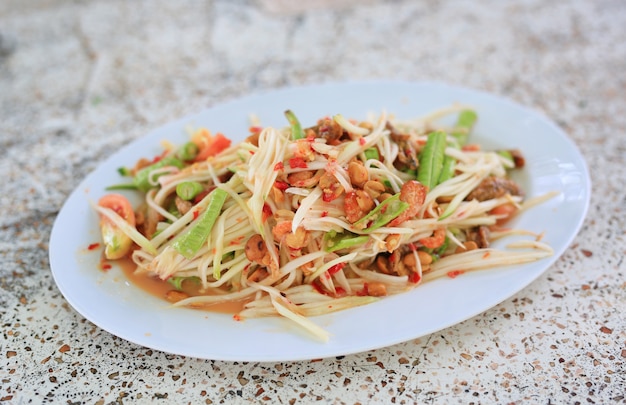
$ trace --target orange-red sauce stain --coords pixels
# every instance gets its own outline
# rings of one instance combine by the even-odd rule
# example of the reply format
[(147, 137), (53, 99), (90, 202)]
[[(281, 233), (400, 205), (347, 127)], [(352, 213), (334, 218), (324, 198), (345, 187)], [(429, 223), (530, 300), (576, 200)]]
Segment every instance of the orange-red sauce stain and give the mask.
[(88, 245), (87, 249), (91, 251), (99, 248), (100, 247), (100, 243), (96, 242), (97, 243), (92, 243), (89, 245)]
[[(145, 291), (167, 302), (166, 295), (169, 291), (176, 289), (170, 283), (157, 277), (144, 273), (137, 273), (135, 263), (129, 258), (114, 261), (113, 263), (121, 269), (125, 276), (132, 284)], [(194, 305), (193, 308), (212, 312), (230, 314), (236, 314), (244, 309), (245, 304), (250, 301), (248, 299), (238, 300), (238, 301), (218, 303), (209, 305)], [(192, 281), (184, 281), (182, 284), (182, 291), (190, 296), (208, 295), (211, 291), (203, 291), (200, 283)], [(112, 264), (108, 264), (110, 269)], [(223, 290), (218, 292), (223, 294)]]
[(464, 271), (460, 270), (455, 270), (447, 273), (447, 276), (451, 278), (455, 278), (460, 275), (464, 273)]
[(240, 236), (231, 241), (230, 244), (232, 246), (238, 245), (244, 240), (245, 236), (241, 235), (243, 236)]
[(485, 252), (483, 256), (482, 257), (483, 259), (487, 259), (490, 255), (490, 252)]

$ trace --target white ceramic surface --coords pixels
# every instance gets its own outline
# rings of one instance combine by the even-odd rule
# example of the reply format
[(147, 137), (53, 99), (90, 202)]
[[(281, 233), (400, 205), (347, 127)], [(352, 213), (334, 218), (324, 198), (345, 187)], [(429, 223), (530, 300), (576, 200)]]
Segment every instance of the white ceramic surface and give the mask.
[[(176, 354), (209, 359), (253, 361), (277, 361), (322, 358), (370, 350), (423, 336), (467, 319), (488, 309), (516, 293), (537, 278), (552, 265), (569, 245), (581, 226), (589, 205), (590, 181), (585, 162), (573, 142), (552, 122), (537, 112), (486, 93), (436, 83), (366, 82), (290, 88), (254, 95), (219, 105), (170, 123), (129, 144), (104, 162), (80, 184), (67, 200), (55, 221), (50, 240), (50, 263), (56, 283), (68, 302), (83, 316), (108, 332), (141, 345)], [(321, 116), (339, 113), (356, 119), (385, 109), (401, 119), (409, 119), (455, 102), (472, 105), (478, 112), (479, 119), (473, 140), (489, 147), (522, 149), (528, 165), (518, 178), (530, 198), (557, 189), (559, 196), (525, 213), (515, 220), (515, 226), (537, 232), (545, 231), (545, 239), (555, 250), (555, 256), (534, 263), (467, 274), (453, 279), (443, 279), (425, 284), (408, 293), (383, 299), (374, 304), (312, 319), (332, 334), (329, 343), (321, 343), (291, 326), (288, 321), (278, 318), (253, 319), (237, 322), (229, 315), (180, 308), (172, 309), (164, 302), (129, 283), (118, 268), (105, 272), (98, 270), (99, 253), (85, 250), (90, 243), (99, 241), (98, 218), (88, 205), (88, 199), (96, 200), (105, 193), (105, 186), (121, 182), (116, 170), (119, 166), (132, 165), (139, 157), (150, 157), (160, 152), (159, 140), (166, 139), (178, 144), (188, 139), (184, 129), (187, 125), (208, 127), (212, 132), (221, 132), (235, 140), (241, 140), (247, 132), (249, 114), (256, 114), (265, 125), (285, 126), (283, 111), (288, 108), (293, 110), (304, 125), (311, 125)]]

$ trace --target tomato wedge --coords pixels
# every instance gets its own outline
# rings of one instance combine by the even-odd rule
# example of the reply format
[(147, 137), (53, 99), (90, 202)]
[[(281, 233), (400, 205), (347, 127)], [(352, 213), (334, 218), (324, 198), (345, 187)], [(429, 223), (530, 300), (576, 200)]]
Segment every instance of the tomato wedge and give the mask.
[[(114, 260), (119, 259), (127, 255), (133, 244), (131, 238), (124, 233), (113, 223), (108, 219), (101, 216), (100, 226), (102, 238), (105, 245), (105, 257), (110, 260)], [(111, 209), (132, 226), (136, 226), (136, 221), (134, 211), (131, 204), (127, 198), (119, 194), (107, 194), (98, 201), (99, 206)]]
[(198, 162), (199, 161), (203, 161), (212, 156), (216, 155), (231, 145), (231, 140), (226, 137), (222, 134), (218, 133), (214, 136), (212, 136), (207, 132), (204, 138), (202, 144), (198, 144), (199, 150), (198, 154), (194, 160)]

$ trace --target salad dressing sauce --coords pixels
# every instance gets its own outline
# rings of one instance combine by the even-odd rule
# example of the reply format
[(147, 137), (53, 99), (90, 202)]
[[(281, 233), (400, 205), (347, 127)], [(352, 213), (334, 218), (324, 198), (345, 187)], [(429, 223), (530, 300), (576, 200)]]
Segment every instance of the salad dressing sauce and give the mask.
[[(134, 285), (151, 294), (167, 302), (167, 295), (169, 291), (175, 290), (175, 287), (168, 282), (144, 273), (136, 273), (136, 264), (129, 258), (124, 258), (112, 262), (117, 264), (124, 274), (127, 279)], [(242, 300), (218, 303), (210, 305), (194, 308), (207, 311), (228, 314), (235, 314), (243, 310), (245, 305), (250, 299)], [(182, 284), (183, 292), (191, 296), (203, 295), (200, 284), (187, 281)]]

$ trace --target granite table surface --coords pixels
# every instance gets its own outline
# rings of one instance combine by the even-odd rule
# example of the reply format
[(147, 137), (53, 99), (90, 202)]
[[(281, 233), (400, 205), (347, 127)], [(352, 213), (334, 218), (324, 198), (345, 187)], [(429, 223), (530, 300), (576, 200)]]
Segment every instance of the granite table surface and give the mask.
[[(0, 176), (0, 402), (11, 403), (333, 403), (593, 404), (626, 403), (626, 169), (626, 3), (620, 0), (576, 1), (353, 1), (222, 0), (152, 1), (5, 0), (0, 3)], [(548, 116), (572, 138), (586, 160), (593, 183), (589, 213), (577, 237), (557, 262), (528, 287), (496, 306), (455, 326), (393, 346), (345, 356), (297, 362), (232, 362), (195, 359), (156, 351), (117, 338), (83, 318), (64, 300), (53, 279), (48, 258), (49, 237), (56, 216), (72, 190), (113, 151), (168, 121), (251, 93), (297, 85), (380, 79), (441, 82), (473, 88), (511, 99)]]

